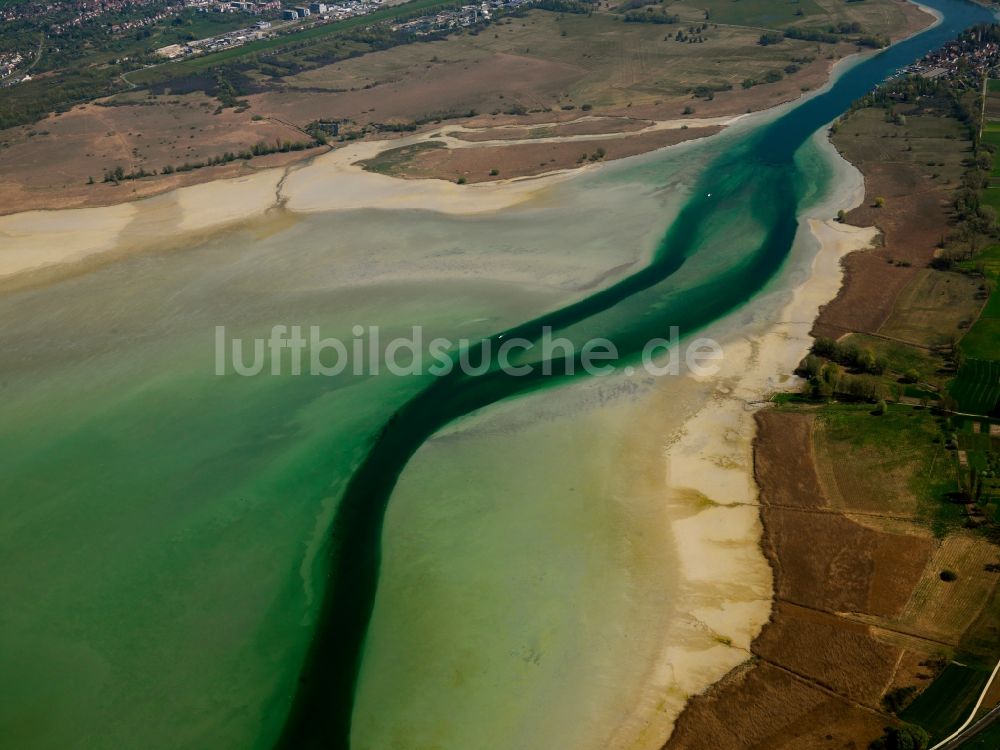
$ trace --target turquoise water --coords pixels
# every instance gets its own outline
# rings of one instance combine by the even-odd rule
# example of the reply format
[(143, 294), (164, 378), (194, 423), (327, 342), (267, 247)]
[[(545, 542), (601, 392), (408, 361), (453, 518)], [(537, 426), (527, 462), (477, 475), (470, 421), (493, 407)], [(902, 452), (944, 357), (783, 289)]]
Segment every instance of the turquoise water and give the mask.
[[(865, 60), (848, 70), (828, 89), (732, 144), (700, 173), (691, 196), (671, 225), (649, 265), (619, 282), (585, 299), (495, 335), (539, 340), (544, 325), (582, 344), (589, 337), (602, 336), (614, 341), (620, 354), (636, 356), (648, 340), (662, 335), (672, 324), (692, 333), (749, 299), (775, 275), (791, 248), (803, 199), (821, 188), (826, 175), (802, 173), (795, 157), (807, 139), (888, 75), (990, 15), (981, 7), (963, 3), (927, 3), (946, 15), (943, 24)], [(383, 515), (400, 472), (420, 445), (439, 429), (463, 415), (503, 399), (553, 384), (538, 367), (525, 377), (513, 377), (497, 368), (472, 379), (458, 371), (437, 380), (397, 411), (348, 483), (334, 522), (330, 550), (331, 575), (324, 606), (282, 744), (291, 747), (349, 747), (353, 695), (378, 578)]]
[[(0, 615), (0, 728), (16, 747), (307, 747), (386, 746), (372, 701), (399, 670), (400, 684), (411, 684), (410, 673), (447, 663), (453, 642), (430, 637), (446, 627), (441, 608), (475, 603), (443, 555), (426, 563), (441, 577), (413, 579), (407, 555), (426, 548), (418, 533), (426, 524), (473, 529), (452, 493), (468, 483), (486, 488), (471, 507), (496, 521), (482, 539), (483, 555), (510, 556), (503, 540), (518, 537), (524, 560), (505, 575), (472, 577), (520, 619), (547, 599), (517, 596), (544, 555), (579, 602), (552, 602), (538, 621), (589, 624), (529, 648), (506, 631), (515, 624), (482, 622), (463, 639), (472, 651), (462, 664), (494, 668), (485, 651), (508, 643), (526, 670), (540, 653), (571, 655), (607, 641), (616, 621), (595, 602), (618, 585), (621, 552), (611, 543), (620, 517), (594, 501), (577, 510), (567, 492), (575, 474), (596, 490), (617, 459), (563, 434), (567, 427), (539, 428), (520, 453), (500, 438), (470, 434), (447, 455), (426, 441), (471, 412), (557, 384), (549, 378), (510, 378), (494, 370), (480, 378), (216, 378), (211, 374), (214, 325), (225, 324), (232, 335), (264, 334), (273, 323), (322, 324), (325, 335), (346, 337), (355, 322), (401, 332), (421, 323), (431, 336), (536, 336), (544, 324), (575, 340), (606, 335), (628, 356), (673, 324), (690, 334), (752, 298), (777, 274), (791, 246), (800, 209), (823, 192), (830, 175), (804, 142), (884, 76), (987, 14), (975, 5), (934, 0), (947, 22), (851, 69), (833, 87), (762, 127), (735, 130), (701, 145), (614, 165), (569, 186), (546, 207), (531, 206), (485, 218), (448, 218), (425, 212), (356, 212), (309, 217), (266, 238), (242, 230), (175, 252), (136, 256), (88, 275), (0, 299), (2, 334), (0, 590), (6, 605)], [(525, 712), (518, 746), (530, 747), (549, 700), (562, 725), (588, 726), (553, 695), (588, 699), (585, 677), (544, 683), (514, 669), (496, 676), (496, 693), (470, 693), (459, 707), (469, 717), (445, 747), (458, 747), (498, 699), (509, 717)], [(376, 595), (415, 587), (432, 610), (425, 621), (370, 621)], [(547, 501), (534, 516), (490, 508), (504, 494)], [(584, 455), (554, 472), (530, 447), (551, 444), (553, 456)], [(526, 470), (520, 479), (485, 462), (499, 451)], [(453, 539), (455, 559), (471, 559), (476, 540)], [(426, 645), (427, 659), (400, 650), (401, 642)], [(434, 277), (440, 265), (463, 269), (455, 278)], [(690, 196), (679, 208), (661, 190)]]

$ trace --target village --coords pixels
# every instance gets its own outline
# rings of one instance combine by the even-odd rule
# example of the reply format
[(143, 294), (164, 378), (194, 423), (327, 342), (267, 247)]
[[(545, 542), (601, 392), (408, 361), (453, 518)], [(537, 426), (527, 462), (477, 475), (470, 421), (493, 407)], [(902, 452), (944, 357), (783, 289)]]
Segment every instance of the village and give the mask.
[[(196, 7), (207, 12), (233, 13), (244, 12), (255, 15), (280, 9), (282, 23), (261, 20), (249, 27), (230, 31), (213, 37), (165, 46), (155, 51), (159, 56), (171, 60), (209, 53), (240, 46), (247, 43), (321, 24), (334, 22), (371, 13), (384, 6), (386, 0), (355, 0), (334, 4), (316, 2), (305, 5), (282, 8), (277, 0), (258, 2), (239, 0), (224, 2), (205, 0), (186, 0), (188, 7)], [(421, 36), (489, 21), (503, 11), (528, 5), (534, 0), (483, 0), (483, 2), (424, 16), (391, 26), (392, 30)]]
[(282, 21), (261, 20), (248, 27), (234, 30), (218, 35), (181, 44), (169, 45), (156, 50), (157, 55), (170, 60), (204, 54), (241, 46), (246, 43), (276, 36), (282, 33), (301, 30), (309, 26), (338, 21), (371, 13), (383, 6), (384, 0), (356, 0), (335, 4), (317, 2), (306, 5), (283, 8), (279, 0), (262, 0), (258, 2), (243, 0), (224, 2), (208, 0), (186, 0), (187, 6), (206, 12), (227, 13), (246, 13), (254, 15), (280, 11)]
[(468, 27), (480, 22), (489, 21), (501, 12), (507, 10), (528, 5), (534, 0), (485, 0), (479, 4), (466, 5), (458, 9), (445, 10), (433, 15), (423, 16), (392, 27), (394, 31), (401, 31), (414, 34), (419, 36), (461, 27)]
[(904, 68), (894, 77), (917, 75), (930, 80), (941, 78), (950, 82), (962, 89), (977, 89), (981, 87), (984, 79), (990, 76), (1000, 63), (1000, 44), (988, 29), (977, 28), (946, 44), (915, 63)]

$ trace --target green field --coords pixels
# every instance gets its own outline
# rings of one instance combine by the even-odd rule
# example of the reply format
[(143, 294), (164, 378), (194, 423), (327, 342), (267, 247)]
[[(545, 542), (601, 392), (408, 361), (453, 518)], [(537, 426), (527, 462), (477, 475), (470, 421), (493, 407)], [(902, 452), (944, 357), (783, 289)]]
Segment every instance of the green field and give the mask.
[(961, 750), (996, 750), (1000, 745), (1000, 722), (993, 725), (979, 735), (970, 740), (965, 742), (960, 745)]
[(923, 727), (935, 739), (940, 739), (948, 735), (964, 722), (978, 698), (979, 694), (989, 677), (989, 672), (982, 669), (965, 666), (952, 662), (945, 669), (934, 681), (899, 717), (905, 721)]
[(1000, 394), (1000, 361), (969, 359), (962, 367), (950, 388), (951, 395), (958, 401), (960, 411), (988, 415), (995, 411)]
[[(976, 322), (961, 341), (962, 352), (970, 359), (1000, 360), (1000, 297), (995, 288)], [(971, 260), (962, 263), (962, 267), (967, 271), (975, 271), (980, 272), (995, 285), (1000, 279), (1000, 245), (991, 245)], [(1000, 198), (1000, 186), (987, 191)]]
[(1000, 280), (1000, 244), (989, 246), (978, 253), (973, 259), (964, 261), (959, 264), (962, 269), (968, 271), (972, 271), (980, 268), (987, 277), (995, 280)]
[[(966, 356), (974, 359), (991, 360), (1000, 359), (1000, 299), (995, 292), (982, 316), (962, 340), (961, 347)], [(992, 314), (986, 315), (992, 308)]]
[[(989, 122), (984, 125), (982, 135), (982, 141), (993, 146), (1000, 151), (1000, 122)], [(994, 180), (1000, 179), (1000, 159), (995, 159), (993, 165), (990, 177)]]
[(984, 189), (981, 196), (981, 205), (990, 206), (1000, 213), (1000, 187), (989, 187)]
[(821, 16), (825, 21), (826, 11), (813, 0), (803, 0), (798, 3), (778, 3), (773, 0), (741, 0), (737, 3), (730, 0), (701, 0), (692, 4), (698, 8), (708, 11), (710, 22), (769, 28), (778, 28), (792, 25), (796, 22), (801, 22), (803, 17)]

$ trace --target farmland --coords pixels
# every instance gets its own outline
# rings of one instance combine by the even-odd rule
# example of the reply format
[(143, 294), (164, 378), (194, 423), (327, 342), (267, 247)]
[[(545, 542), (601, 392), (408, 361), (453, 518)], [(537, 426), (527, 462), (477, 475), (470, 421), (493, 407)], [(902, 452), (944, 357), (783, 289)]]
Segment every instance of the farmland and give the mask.
[(995, 411), (1000, 394), (1000, 361), (992, 360), (969, 359), (962, 367), (950, 390), (962, 411), (978, 414), (990, 414)]
[(988, 670), (951, 663), (927, 690), (922, 693), (907, 709), (901, 716), (905, 720), (926, 728), (934, 740), (940, 740), (947, 736), (965, 720), (989, 676)]

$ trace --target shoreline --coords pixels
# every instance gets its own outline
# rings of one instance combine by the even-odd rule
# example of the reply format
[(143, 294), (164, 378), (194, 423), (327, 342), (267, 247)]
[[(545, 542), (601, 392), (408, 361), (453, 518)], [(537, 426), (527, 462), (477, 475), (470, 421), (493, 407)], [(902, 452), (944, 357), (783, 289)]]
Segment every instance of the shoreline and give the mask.
[[(774, 342), (775, 349), (784, 346), (786, 356), (783, 370), (789, 381), (795, 381), (794, 369), (808, 352), (814, 339), (813, 330), (824, 308), (838, 298), (849, 281), (845, 260), (849, 255), (870, 249), (882, 231), (876, 226), (860, 227), (819, 217), (835, 215), (840, 209), (848, 212), (862, 205), (866, 197), (866, 176), (835, 147), (827, 131), (823, 129), (813, 137), (835, 170), (834, 184), (838, 185), (822, 203), (813, 207), (803, 215), (802, 224), (808, 227), (808, 237), (818, 245), (808, 278), (793, 290), (793, 299), (783, 310), (782, 318), (791, 317), (797, 330), (781, 342)], [(782, 575), (780, 555), (767, 515), (768, 504), (761, 500), (762, 493), (776, 489), (767, 486), (760, 474), (759, 462), (771, 446), (769, 442), (762, 444), (766, 434), (764, 418), (768, 413), (763, 403), (751, 408), (749, 435), (742, 446), (741, 465), (745, 466), (755, 494), (754, 503), (759, 530), (757, 551), (765, 561), (773, 585), (766, 620), (746, 645), (746, 658), (735, 664), (702, 690), (691, 694), (670, 729), (662, 750), (679, 750), (686, 746), (675, 730), (693, 709), (692, 701), (699, 699), (712, 702), (734, 700), (727, 690), (746, 681), (757, 670), (758, 648), (768, 628), (780, 629), (786, 615), (781, 609), (776, 595)], [(935, 19), (927, 28), (933, 28), (944, 20), (940, 13), (914, 0), (909, 0)], [(709, 711), (714, 720), (727, 714), (728, 705), (719, 710), (717, 705)], [(775, 384), (766, 395), (789, 390), (788, 385)], [(768, 334), (781, 336), (777, 324)], [(749, 697), (737, 693), (735, 701)], [(704, 712), (695, 721), (707, 719)]]
[[(64, 208), (37, 208), (0, 215), (0, 292), (41, 284), (80, 272), (119, 254), (178, 244), (177, 230), (197, 235), (224, 230), (227, 226), (260, 218), (277, 209), (295, 213), (366, 208), (419, 209), (458, 214), (490, 213), (530, 201), (551, 186), (609, 164), (705, 140), (734, 126), (770, 117), (827, 89), (843, 70), (873, 52), (855, 52), (829, 62), (825, 85), (761, 110), (699, 118), (653, 120), (640, 130), (617, 133), (572, 135), (509, 141), (466, 141), (453, 134), (481, 130), (542, 127), (546, 123), (509, 123), (474, 129), (458, 123), (399, 138), (360, 141), (319, 153), (310, 153), (282, 165), (255, 169), (249, 174), (209, 179), (107, 204)], [(502, 144), (595, 141), (608, 138), (624, 141), (637, 135), (689, 128), (712, 129), (711, 133), (643, 152), (593, 164), (464, 185), (433, 177), (395, 177), (368, 171), (357, 163), (386, 151), (431, 140), (444, 140), (460, 150)], [(918, 2), (909, 0), (934, 21), (901, 38), (908, 38), (942, 22), (939, 14)], [(612, 115), (587, 115), (567, 122), (586, 121)], [(86, 229), (65, 228), (64, 220), (75, 221)], [(336, 177), (338, 190), (331, 192), (325, 182)], [(145, 231), (155, 238), (151, 243), (141, 236)]]
[[(819, 218), (860, 203), (864, 195), (863, 176), (837, 153), (821, 130), (822, 152), (833, 158), (836, 175), (829, 197), (806, 213), (800, 225), (808, 230), (797, 242), (796, 257), (760, 300), (708, 329), (707, 336), (722, 328), (727, 367), (718, 377), (711, 399), (686, 421), (663, 452), (665, 479), (663, 489), (673, 510), (673, 534), (685, 580), (724, 594), (714, 600), (702, 592), (690, 592), (676, 605), (684, 615), (666, 628), (660, 661), (651, 668), (650, 677), (662, 699), (641, 733), (649, 739), (627, 747), (656, 749), (666, 747), (691, 698), (724, 683), (728, 675), (741, 672), (752, 657), (751, 648), (766, 623), (774, 617), (774, 571), (763, 547), (765, 537), (754, 467), (755, 423), (764, 399), (794, 383), (792, 372), (811, 344), (809, 332), (818, 309), (835, 295), (841, 281), (841, 258), (869, 246), (878, 230), (852, 227)], [(755, 333), (746, 335), (748, 313), (758, 327)], [(731, 597), (734, 586), (742, 598)], [(777, 306), (779, 315), (768, 314)]]

